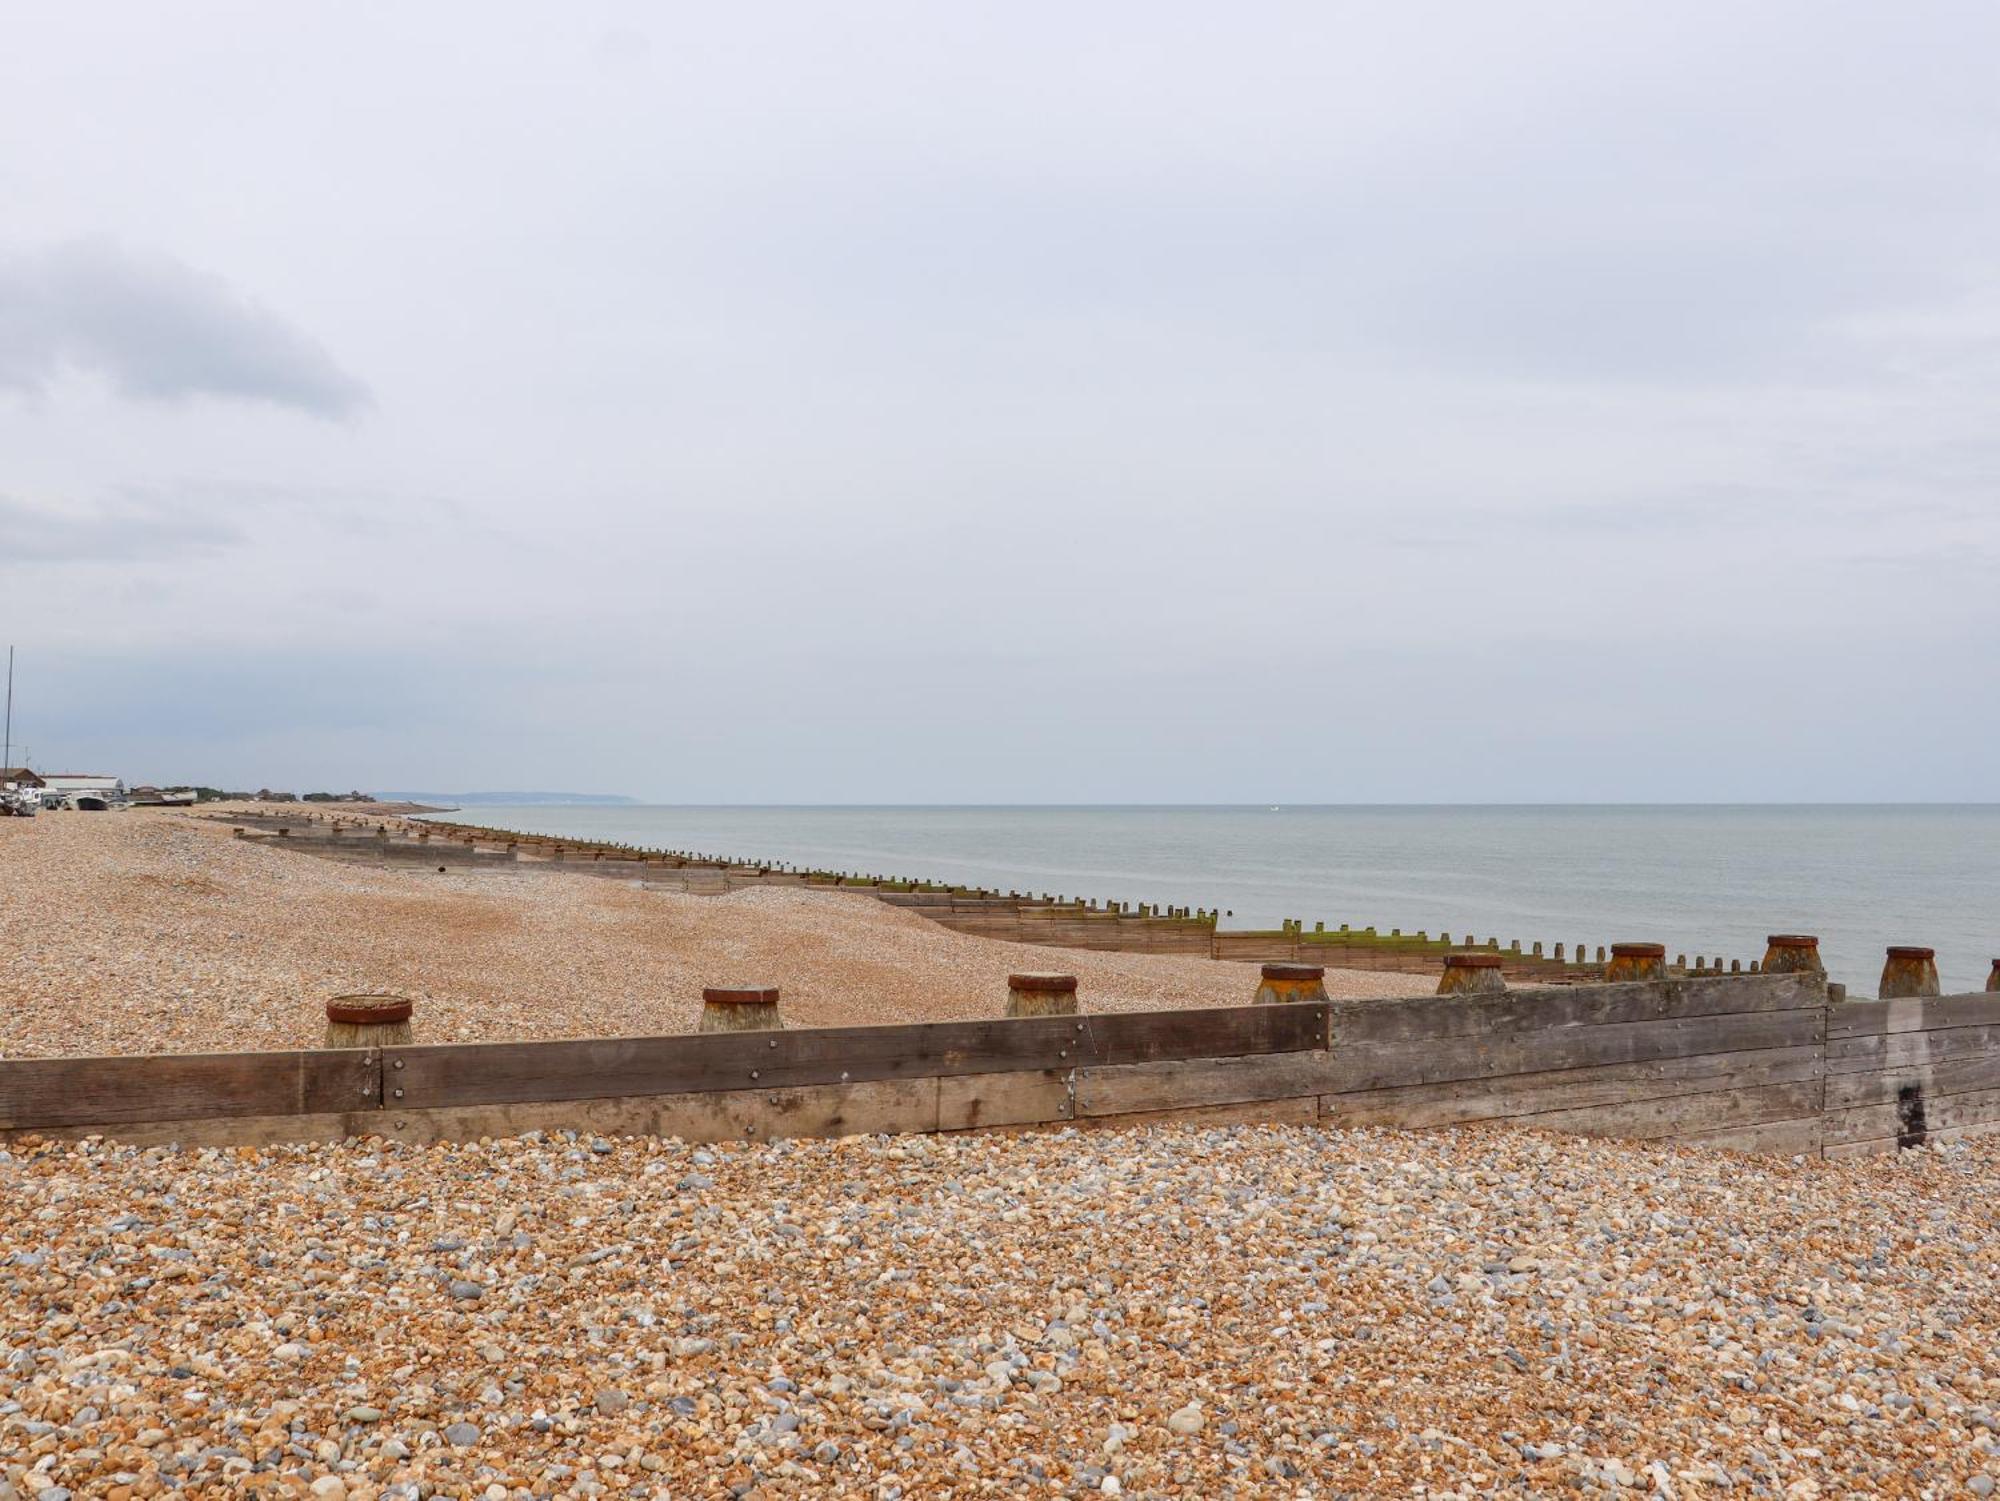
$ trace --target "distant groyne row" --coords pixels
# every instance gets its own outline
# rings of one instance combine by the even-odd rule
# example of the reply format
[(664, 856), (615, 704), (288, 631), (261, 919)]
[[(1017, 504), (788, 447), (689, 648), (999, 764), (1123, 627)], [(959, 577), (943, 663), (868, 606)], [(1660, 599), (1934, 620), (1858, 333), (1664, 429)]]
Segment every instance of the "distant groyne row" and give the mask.
[(484, 829), (260, 810), (233, 816), (238, 840), (371, 867), (448, 871), (562, 870), (705, 894), (770, 885), (851, 887), (975, 932), (1265, 962), (1241, 971), (1241, 999), (1185, 1010), (1097, 1011), (1077, 976), (1040, 964), (1007, 976), (1005, 1012), (952, 1021), (813, 1028), (787, 1023), (776, 987), (704, 975), (702, 1031), (489, 1042), (431, 1042), (412, 998), (387, 992), (326, 997), (324, 1046), (275, 1052), (58, 1057), (0, 1061), (0, 1143), (31, 1134), (116, 1135), (129, 1142), (248, 1144), (375, 1136), (403, 1142), (455, 1141), (556, 1129), (722, 1139), (1160, 1124), (1301, 1123), (1422, 1129), (1478, 1123), (1828, 1158), (1924, 1146), (2000, 1131), (2000, 987), (1943, 995), (1931, 949), (1891, 947), (1877, 1000), (1855, 1000), (1826, 976), (1813, 935), (1773, 934), (1757, 974), (1683, 975), (1658, 943), (1611, 944), (1604, 966), (1567, 959), (1559, 983), (1505, 981), (1506, 966), (1538, 962), (1532, 951), (1459, 946), (1437, 960), (1437, 995), (1329, 996), (1325, 962), (1428, 967), (1431, 939), (1286, 926), (1274, 934), (1219, 933), (1212, 916), (854, 878)]
[[(1427, 974), (1441, 973), (1447, 955), (1473, 948), (1498, 956), (1500, 973), (1509, 983), (1589, 983), (1604, 979), (1611, 946), (1400, 929), (1288, 919), (1276, 930), (1223, 929), (1223, 913), (1207, 908), (979, 887), (909, 877), (801, 867), (790, 863), (493, 828), (430, 817), (418, 820), (322, 810), (228, 814), (247, 836), (295, 839), (314, 852), (348, 859), (465, 868), (499, 865), (544, 865), (707, 895), (765, 887), (805, 887), (853, 892), (913, 910), (953, 931), (1016, 942), (1101, 951), (1176, 954), (1246, 962), (1314, 962), (1339, 968)], [(1670, 973), (1699, 976), (1759, 972), (1760, 960), (1680, 953), (1667, 967)]]

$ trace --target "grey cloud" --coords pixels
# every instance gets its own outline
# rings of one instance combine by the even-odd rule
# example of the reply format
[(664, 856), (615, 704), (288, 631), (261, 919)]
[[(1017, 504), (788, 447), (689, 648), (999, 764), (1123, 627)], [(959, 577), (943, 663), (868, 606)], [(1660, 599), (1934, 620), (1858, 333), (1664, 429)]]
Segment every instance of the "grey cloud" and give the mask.
[[(1990, 85), (2000, 7), (1963, 0), (1901, 12), (1775, 5), (1255, 6), (695, 8), (667, 27), (630, 0), (578, 13), (448, 3), (402, 13), (348, 7), (305, 29), (273, 7), (105, 26), (93, 6), (33, 9), (0, 97), (0, 487), (33, 507), (0, 507), (0, 612), (68, 706), (35, 689), (40, 744), (160, 777), (523, 787), (557, 764), (572, 784), (688, 799), (1145, 799), (2000, 795), (1988, 697), (2000, 595), (1973, 582), (2000, 552), (2000, 99)], [(1920, 735), (1869, 735), (1883, 681)], [(82, 229), (177, 252), (185, 267), (74, 239)], [(366, 402), (353, 372), (377, 385), (377, 420), (323, 423)]]
[(109, 242), (87, 241), (0, 258), (0, 387), (39, 394), (68, 366), (103, 375), (125, 396), (166, 402), (200, 396), (268, 402), (324, 418), (350, 417), (367, 405), (368, 391), (316, 341), (273, 312), (239, 294), (223, 280), (163, 255), (136, 253)]
[(147, 561), (234, 546), (245, 540), (244, 533), (233, 525), (183, 506), (158, 502), (128, 502), (80, 514), (59, 511), (0, 495), (0, 570), (11, 564)]

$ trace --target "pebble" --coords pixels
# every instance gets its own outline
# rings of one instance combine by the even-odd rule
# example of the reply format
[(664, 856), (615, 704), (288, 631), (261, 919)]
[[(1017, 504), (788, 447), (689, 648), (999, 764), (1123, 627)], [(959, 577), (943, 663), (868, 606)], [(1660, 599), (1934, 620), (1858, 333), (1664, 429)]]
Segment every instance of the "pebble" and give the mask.
[[(971, 1485), (1144, 1496), (1485, 1494), (1509, 1488), (1805, 1497), (1897, 1493), (1920, 1468), (1943, 1494), (1978, 1496), (1996, 1466), (2000, 1137), (1830, 1164), (1488, 1130), (1424, 1134), (1295, 1127), (1186, 1127), (706, 1146), (611, 1137), (604, 1155), (561, 1133), (422, 1148), (377, 1141), (239, 1151), (11, 1141), (0, 1153), (0, 1244), (0, 1485), (95, 1498), (149, 1485), (198, 1496), (272, 1473), (295, 1489), (337, 1477), (354, 1500), (481, 1495), (505, 1479), (510, 1496), (828, 1492), (942, 1494)], [(433, 1247), (457, 1238), (479, 1267), (481, 1300), (441, 1296)], [(670, 1186), (698, 1168), (713, 1185), (684, 1193)], [(189, 1278), (146, 1280), (161, 1265), (189, 1265)], [(503, 1212), (517, 1217), (519, 1237), (489, 1234)], [(272, 1360), (279, 1338), (307, 1354)]]
[[(2000, 1437), (2000, 1135), (1833, 1163), (1481, 1129), (1431, 1133), (1188, 1124), (1153, 1128), (705, 1146), (559, 1132), (425, 1148), (375, 1140), (253, 1150), (0, 1142), (0, 1500), (300, 1493), (337, 1478), (353, 1501), (510, 1496), (1101, 1494), (1159, 1497), (1653, 1493), (1817, 1498), (1909, 1494), (1992, 1496)], [(228, 1003), (256, 1039), (276, 1036), (271, 997), (313, 997), (334, 982), (394, 876), (248, 849), (139, 815), (69, 825), (129, 829), (136, 904), (159, 924), (229, 907), (253, 952)], [(210, 994), (184, 951), (136, 932), (107, 886), (108, 940), (93, 951), (0, 922), (0, 1030), (36, 1014), (34, 1045), (53, 1047), (97, 992), (54, 960), (101, 952), (105, 973)], [(531, 896), (521, 923), (579, 989), (613, 993), (622, 970), (593, 945), (620, 923), (675, 944), (679, 905), (598, 895), (546, 899), (577, 926), (572, 951)], [(149, 1037), (210, 1041), (215, 1019), (140, 985)], [(455, 920), (518, 910), (482, 877), (440, 877)], [(254, 868), (293, 871), (301, 901), (261, 915), (234, 891)], [(550, 1027), (671, 1019), (675, 1003), (649, 996), (550, 1019)], [(502, 971), (475, 934), (480, 1003), (438, 1007), (447, 1026), (494, 1018)], [(0, 915), (19, 912), (21, 837), (0, 822)], [(47, 845), (72, 882), (88, 832)], [(409, 957), (425, 944), (397, 919), (382, 954)], [(811, 931), (872, 944), (872, 921)], [(922, 924), (922, 944), (966, 942)], [(744, 914), (745, 933), (784, 908)]]
[[(454, 873), (353, 864), (234, 838), (212, 807), (197, 815), (141, 808), (109, 818), (0, 819), (0, 1057), (315, 1047), (324, 1035), (324, 999), (346, 990), (390, 990), (416, 998), (418, 1042), (644, 1035), (695, 1030), (704, 986), (748, 973), (782, 986), (787, 1019), (802, 1026), (997, 1017), (1013, 970), (1076, 972), (1094, 1011), (1247, 1004), (1255, 993), (1255, 972), (1199, 957), (1051, 949), (955, 933), (912, 911), (837, 892), (780, 886), (707, 897), (543, 868)], [(1336, 998), (1428, 993), (1435, 981), (1422, 976), (1329, 969), (1324, 983)], [(47, 922), (48, 912), (90, 913), (88, 922)], [(580, 1148), (601, 1157), (603, 1142), (585, 1139)]]

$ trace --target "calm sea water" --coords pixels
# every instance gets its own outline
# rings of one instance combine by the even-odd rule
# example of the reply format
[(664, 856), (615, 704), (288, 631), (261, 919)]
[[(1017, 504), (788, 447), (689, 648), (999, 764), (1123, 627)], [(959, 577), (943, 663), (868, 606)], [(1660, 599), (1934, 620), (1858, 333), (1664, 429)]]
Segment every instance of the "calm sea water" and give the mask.
[(2000, 945), (2000, 805), (1833, 806), (1155, 807), (477, 807), (453, 816), (480, 824), (895, 876), (923, 877), (1056, 894), (1225, 909), (1225, 927), (1276, 927), (1283, 918), (1523, 939), (1594, 946), (1628, 938), (1664, 941), (1672, 952), (1760, 958), (1769, 932), (1816, 932), (1832, 978), (1873, 995), (1886, 943), (1933, 945), (1947, 991), (1980, 989)]

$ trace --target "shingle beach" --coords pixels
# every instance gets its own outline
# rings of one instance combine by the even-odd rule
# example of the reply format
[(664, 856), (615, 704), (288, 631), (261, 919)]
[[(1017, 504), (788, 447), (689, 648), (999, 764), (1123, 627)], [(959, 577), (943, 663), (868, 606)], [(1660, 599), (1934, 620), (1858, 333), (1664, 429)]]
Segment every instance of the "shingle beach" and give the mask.
[[(1647, 1495), (1987, 1497), (2000, 1472), (2000, 1137), (1833, 1163), (1485, 1130), (1409, 1133), (1301, 1126), (1181, 1126), (713, 1145), (552, 1133), (427, 1148), (380, 1141), (237, 1150), (15, 1140), (0, 1147), (0, 1500), (256, 1495), (373, 1501), (571, 1497), (1234, 1497)], [(1242, 1002), (1254, 969), (1202, 961), (1031, 949), (960, 936), (863, 898), (790, 890), (689, 898), (581, 876), (366, 870), (245, 843), (176, 815), (136, 814), (0, 825), (0, 1048), (10, 1055), (314, 1043), (321, 997), (348, 986), (417, 990), (427, 1038), (553, 1037), (685, 1027), (719, 969), (780, 982), (797, 1022), (993, 1015), (1009, 968), (1074, 968), (1093, 1007)], [(1328, 974), (1335, 993), (1381, 994), (1398, 976)], [(36, 906), (92, 927), (22, 925)]]
[(0, 1157), (1, 1496), (312, 1495), (324, 1497), (1157, 1495), (1178, 1497), (1492, 1494), (1985, 1495), (1994, 1474), (2000, 1355), (1994, 1141), (1813, 1165), (1503, 1133), (1407, 1134), (1241, 1126), (689, 1147), (671, 1141), (513, 1140), (425, 1150), (362, 1143), (260, 1152), (17, 1145)]
[[(417, 997), (417, 1039), (433, 1042), (627, 1035), (693, 1030), (704, 985), (772, 982), (782, 988), (786, 1020), (801, 1025), (856, 1025), (999, 1015), (1010, 970), (1064, 970), (1078, 974), (1086, 1010), (1248, 1004), (1257, 986), (1255, 967), (1200, 959), (1043, 948), (968, 937), (865, 897), (789, 888), (706, 898), (548, 870), (441, 874), (427, 868), (369, 869), (230, 838), (228, 826), (177, 814), (136, 811), (114, 815), (53, 815), (0, 825), (0, 1056), (316, 1047), (324, 1031), (323, 1001), (343, 991), (392, 990)], [(1329, 993), (1364, 997), (1429, 991), (1425, 977), (1329, 970)]]

